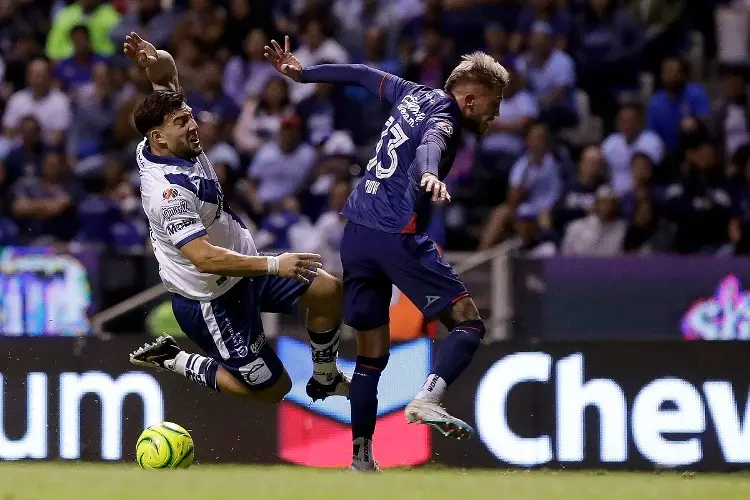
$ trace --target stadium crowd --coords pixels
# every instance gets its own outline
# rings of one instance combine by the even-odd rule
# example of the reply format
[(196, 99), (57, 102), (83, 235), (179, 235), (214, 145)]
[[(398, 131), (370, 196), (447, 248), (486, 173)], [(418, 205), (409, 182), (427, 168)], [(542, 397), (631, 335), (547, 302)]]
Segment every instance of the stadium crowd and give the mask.
[[(140, 206), (134, 148), (141, 139), (132, 122), (132, 111), (150, 90), (149, 82), (120, 54), (124, 35), (132, 30), (175, 55), (182, 85), (199, 125), (203, 147), (219, 175), (226, 200), (253, 230), (258, 248), (320, 252), (333, 264), (343, 224), (338, 212), (376, 146), (389, 107), (360, 88), (297, 84), (279, 76), (262, 56), (269, 39), (289, 34), (302, 64), (360, 62), (429, 86), (440, 87), (461, 54), (481, 48), (502, 62), (513, 75), (497, 120), (482, 139), (466, 134), (447, 182), (454, 202), (435, 211), (429, 234), (446, 249), (481, 250), (517, 237), (520, 251), (540, 256), (553, 254), (610, 255), (625, 252), (750, 252), (750, 110), (743, 68), (720, 67), (720, 89), (712, 95), (692, 77), (690, 32), (704, 32), (706, 57), (713, 57), (713, 13), (720, 2), (683, 0), (214, 0), (76, 0), (0, 0), (0, 105), (2, 112), (0, 159), (0, 245), (71, 242), (136, 253), (148, 247), (148, 232)], [(643, 83), (651, 73), (655, 89)]]

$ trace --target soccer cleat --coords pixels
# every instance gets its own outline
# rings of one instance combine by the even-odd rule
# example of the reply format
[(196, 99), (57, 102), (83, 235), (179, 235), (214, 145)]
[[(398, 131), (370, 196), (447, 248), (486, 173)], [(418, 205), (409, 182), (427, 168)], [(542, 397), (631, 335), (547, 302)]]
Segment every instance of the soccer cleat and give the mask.
[(407, 406), (405, 410), (406, 418), (408, 423), (421, 423), (429, 425), (441, 432), (444, 436), (454, 438), (460, 440), (469, 439), (474, 436), (474, 429), (465, 422), (450, 415), (440, 404), (417, 399), (413, 399)]
[(313, 401), (322, 400), (330, 396), (343, 396), (349, 399), (349, 395), (350, 379), (345, 375), (339, 371), (331, 384), (323, 384), (312, 377), (309, 380), (306, 386), (306, 393)]
[(377, 461), (373, 460), (371, 461), (367, 461), (361, 460), (355, 457), (352, 462), (352, 464), (349, 468), (349, 471), (356, 472), (381, 472), (379, 467)]
[(167, 334), (163, 334), (157, 338), (154, 342), (146, 344), (130, 354), (130, 362), (135, 365), (158, 369), (159, 370), (172, 369), (166, 364), (174, 361), (177, 355), (181, 350), (174, 338)]

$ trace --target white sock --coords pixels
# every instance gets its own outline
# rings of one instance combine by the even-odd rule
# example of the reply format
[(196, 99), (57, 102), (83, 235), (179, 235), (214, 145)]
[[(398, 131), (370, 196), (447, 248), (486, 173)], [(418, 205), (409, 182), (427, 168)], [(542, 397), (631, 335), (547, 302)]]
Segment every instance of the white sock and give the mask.
[(313, 378), (321, 384), (328, 385), (332, 383), (338, 373), (338, 368), (336, 363), (336, 359), (339, 346), (339, 334), (337, 331), (332, 340), (324, 344), (317, 344), (311, 340), (313, 364)]
[(164, 366), (168, 369), (187, 378), (189, 380), (216, 390), (218, 390), (217, 383), (217, 372), (218, 366), (213, 359), (197, 354), (193, 354), (180, 351), (173, 360), (165, 361)]
[(372, 440), (362, 437), (353, 440), (353, 460), (357, 461), (368, 462), (373, 462), (372, 445)]
[(430, 374), (419, 393), (417, 394), (416, 399), (434, 403), (438, 403), (441, 401), (447, 387), (446, 382), (439, 376), (435, 374)]
[(180, 351), (173, 360), (169, 360), (164, 362), (164, 366), (168, 369), (183, 376), (186, 376), (186, 367), (190, 357), (190, 354), (183, 351)]

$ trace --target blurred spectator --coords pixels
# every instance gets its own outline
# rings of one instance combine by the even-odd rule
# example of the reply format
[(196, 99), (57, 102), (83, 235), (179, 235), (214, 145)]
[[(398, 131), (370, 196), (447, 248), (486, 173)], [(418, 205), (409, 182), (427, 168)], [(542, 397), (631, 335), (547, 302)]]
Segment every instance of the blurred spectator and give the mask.
[(726, 189), (722, 172), (718, 167), (715, 147), (709, 143), (703, 143), (688, 149), (681, 179), (668, 186), (665, 194), (666, 198), (665, 207), (668, 218), (677, 225), (673, 249), (679, 253), (714, 252), (728, 241), (728, 230), (731, 211), (731, 198)]
[(342, 269), (339, 251), (341, 239), (346, 220), (340, 213), (344, 206), (351, 191), (351, 186), (349, 180), (339, 180), (333, 184), (330, 190), (327, 209), (317, 220), (312, 229), (295, 249), (296, 251), (317, 253), (322, 256), (324, 269), (334, 274), (341, 275)]
[(500, 23), (493, 23), (486, 25), (484, 34), (485, 44), (485, 52), (494, 58), (507, 69), (511, 72), (515, 67), (518, 56), (518, 52), (511, 50), (509, 38), (508, 34)]
[(579, 86), (590, 96), (592, 112), (604, 119), (605, 123), (611, 123), (615, 113), (619, 93), (623, 91), (633, 91), (638, 88), (640, 67), (638, 57), (643, 47), (644, 34), (641, 28), (635, 19), (623, 9), (618, 8), (616, 0), (588, 0), (585, 10), (576, 20), (574, 39), (572, 43), (579, 76)]
[(256, 28), (249, 32), (244, 42), (243, 51), (240, 55), (234, 55), (228, 61), (224, 71), (222, 86), (225, 94), (232, 99), (238, 106), (242, 106), (247, 98), (257, 98), (261, 93), (269, 78), (277, 74), (274, 68), (264, 57), (264, 47), (269, 42), (263, 30)]
[(220, 129), (220, 122), (213, 114), (204, 111), (196, 117), (199, 125), (199, 129), (201, 145), (207, 157), (215, 168), (221, 165), (227, 167), (234, 177), (241, 168), (239, 155), (233, 146), (227, 142), (221, 140)]
[(562, 228), (573, 220), (586, 217), (593, 209), (596, 199), (595, 193), (606, 177), (604, 160), (600, 149), (596, 146), (587, 146), (581, 154), (576, 182), (567, 188), (555, 209), (555, 228)]
[(286, 80), (278, 76), (273, 76), (267, 81), (259, 100), (248, 99), (243, 106), (240, 116), (236, 123), (234, 130), (234, 141), (237, 148), (242, 154), (253, 155), (267, 142), (278, 139), (279, 135), (281, 117), (293, 111), (289, 97), (289, 92)]
[(10, 57), (5, 63), (5, 84), (3, 87), (3, 99), (7, 99), (11, 93), (20, 90), (27, 86), (27, 72), (29, 64), (33, 59), (42, 56), (42, 47), (31, 34), (27, 33), (18, 37), (14, 42)]
[(581, 219), (571, 222), (566, 229), (561, 248), (562, 255), (585, 255), (608, 256), (616, 255), (622, 252), (624, 240), (627, 229), (627, 222), (620, 217), (619, 199), (614, 189), (608, 185), (603, 185), (596, 190), (596, 200), (593, 213)]
[(450, 56), (444, 39), (439, 29), (432, 27), (426, 27), (422, 34), (422, 49), (417, 55), (414, 61), (411, 65), (407, 67), (404, 76), (407, 80), (411, 81), (434, 88), (442, 88), (447, 78), (454, 66), (454, 62)]
[(536, 21), (531, 29), (530, 51), (525, 57), (526, 70), (530, 87), (539, 102), (541, 111), (540, 119), (546, 123), (553, 132), (560, 129), (574, 126), (579, 121), (574, 101), (576, 79), (574, 62), (568, 54), (553, 47), (552, 30), (549, 24), (543, 21)]
[(27, 116), (21, 119), (19, 127), (19, 131), (21, 143), (11, 150), (5, 159), (5, 164), (7, 171), (6, 178), (9, 184), (14, 184), (20, 177), (32, 177), (40, 174), (45, 151), (45, 147), (41, 138), (41, 129), (38, 120), (33, 116)]
[(104, 165), (103, 153), (112, 146), (112, 133), (117, 117), (118, 104), (109, 68), (106, 62), (100, 62), (95, 65), (93, 72), (93, 82), (82, 86), (76, 94), (73, 106), (73, 119), (67, 139), (67, 153), (74, 172), (80, 176), (101, 169)]
[(287, 197), (275, 205), (264, 218), (260, 229), (255, 236), (256, 247), (260, 250), (269, 249), (288, 251), (308, 244), (306, 240), (312, 232), (312, 225), (307, 217), (301, 213), (301, 208), (298, 200), (293, 197)]
[(229, 0), (229, 11), (223, 35), (222, 46), (226, 48), (233, 57), (246, 53), (247, 37), (253, 32), (258, 30), (266, 34), (272, 34), (274, 30), (273, 23), (271, 3), (263, 0)]
[(648, 201), (654, 211), (661, 213), (663, 212), (665, 200), (665, 191), (664, 187), (655, 183), (653, 176), (654, 164), (648, 154), (641, 152), (637, 152), (632, 155), (629, 167), (632, 173), (632, 187), (623, 197), (622, 201), (623, 213), (630, 216), (636, 213), (640, 203)]
[(191, 39), (186, 39), (180, 43), (179, 47), (174, 56), (176, 65), (178, 72), (181, 86), (184, 93), (197, 92), (200, 88), (201, 70), (206, 59), (205, 55), (199, 49), (195, 41)]
[(0, 53), (3, 57), (8, 56), (12, 53), (15, 40), (27, 36), (39, 43), (43, 44), (50, 29), (51, 23), (50, 14), (53, 2), (49, 0), (5, 0), (0, 3)]
[(120, 47), (126, 35), (132, 32), (136, 32), (144, 39), (149, 41), (158, 49), (166, 49), (168, 43), (172, 36), (176, 22), (176, 18), (172, 10), (163, 8), (160, 0), (138, 0), (132, 7), (132, 11), (121, 18), (119, 24), (112, 29), (110, 37), (116, 47)]
[[(372, 29), (387, 31), (387, 40), (393, 43), (397, 40), (400, 28), (423, 11), (422, 3), (417, 0), (398, 0), (394, 1), (370, 0), (334, 0), (333, 5), (333, 13), (341, 24), (337, 38), (348, 53), (356, 59), (363, 57), (362, 42), (366, 37), (366, 32)], [(387, 50), (394, 53), (395, 44)], [(410, 9), (408, 4), (412, 4)]]
[(222, 37), (225, 31), (226, 11), (220, 5), (214, 5), (213, 0), (190, 0), (189, 9), (180, 16), (175, 26), (171, 43), (181, 51), (183, 43), (188, 40), (192, 40), (200, 51), (211, 56), (220, 48)]
[(14, 245), (18, 243), (19, 232), (16, 224), (11, 216), (11, 212), (9, 207), (10, 193), (10, 183), (8, 179), (7, 172), (5, 165), (0, 162), (0, 246)]
[(63, 140), (63, 135), (70, 125), (71, 115), (70, 100), (67, 95), (57, 89), (51, 87), (50, 65), (48, 61), (38, 58), (29, 62), (27, 75), (28, 87), (17, 91), (10, 97), (3, 118), (3, 126), (7, 136), (16, 137), (21, 119), (26, 116), (34, 116), (41, 126), (43, 140), (49, 144), (61, 144)]
[(729, 235), (731, 243), (735, 245), (735, 253), (742, 255), (750, 254), (750, 159), (745, 156), (741, 169), (742, 184), (733, 200), (731, 218), (729, 228)]
[(653, 165), (658, 165), (664, 158), (664, 146), (659, 136), (650, 130), (645, 130), (643, 111), (640, 105), (630, 103), (621, 106), (617, 118), (617, 131), (606, 138), (602, 144), (601, 149), (608, 167), (612, 185), (619, 196), (624, 196), (632, 189), (633, 183), (631, 168), (631, 160), (636, 153), (647, 154)]
[(69, 180), (64, 153), (57, 151), (50, 151), (45, 154), (41, 177), (26, 177), (19, 180), (12, 188), (12, 212), (19, 224), (22, 241), (31, 244), (44, 244), (56, 241), (70, 241), (77, 231), (76, 203), (81, 197), (81, 189), (77, 182)]
[(557, 252), (557, 244), (549, 231), (540, 230), (538, 218), (532, 211), (519, 210), (514, 223), (514, 229), (517, 245), (516, 252), (521, 255), (532, 258), (542, 258), (554, 256)]
[(312, 146), (302, 141), (302, 125), (300, 117), (296, 115), (287, 115), (281, 120), (279, 141), (270, 141), (261, 148), (256, 155), (248, 170), (248, 177), (253, 184), (254, 197), (264, 206), (276, 204), (291, 196), (295, 196), (302, 188), (315, 162), (315, 151)]
[(114, 142), (121, 147), (130, 148), (131, 151), (135, 151), (135, 145), (144, 137), (136, 130), (133, 120), (133, 114), (138, 104), (147, 96), (152, 92), (152, 86), (150, 82), (146, 77), (144, 72), (140, 71), (137, 67), (131, 66), (128, 73), (133, 87), (129, 89), (130, 95), (124, 95), (118, 107), (116, 121), (114, 125)]
[(683, 119), (690, 118), (701, 120), (708, 118), (710, 111), (710, 103), (706, 91), (699, 85), (687, 82), (688, 71), (686, 62), (676, 58), (665, 59), (662, 65), (661, 79), (664, 88), (656, 93), (650, 98), (647, 115), (647, 128), (657, 133), (662, 139), (667, 149), (674, 148), (677, 144)]
[(553, 45), (557, 48), (564, 51), (568, 49), (568, 39), (571, 32), (572, 24), (571, 15), (564, 9), (559, 7), (557, 0), (530, 0), (530, 6), (526, 7), (519, 15), (511, 41), (510, 48), (515, 52), (521, 52), (527, 45), (531, 36), (533, 26), (535, 22), (542, 21), (549, 24), (551, 30), (550, 34), (553, 38)]
[(314, 145), (320, 144), (332, 134), (334, 130), (343, 128), (347, 122), (345, 118), (347, 114), (352, 112), (353, 107), (340, 90), (332, 85), (319, 83), (314, 85), (315, 93), (301, 102), (296, 107), (296, 112), (306, 125), (305, 130), (305, 140)]
[(53, 60), (59, 60), (73, 56), (74, 46), (71, 37), (71, 32), (75, 26), (84, 25), (88, 28), (93, 50), (97, 54), (105, 56), (112, 56), (115, 52), (115, 45), (109, 36), (111, 30), (119, 23), (120, 15), (110, 3), (99, 0), (78, 0), (59, 11), (54, 18), (46, 43), (46, 56)]
[(203, 64), (200, 73), (200, 84), (198, 90), (186, 94), (186, 99), (193, 111), (194, 117), (203, 112), (210, 112), (220, 123), (222, 128), (230, 127), (239, 116), (240, 110), (236, 103), (222, 91), (222, 65), (214, 59), (208, 59)]
[(515, 216), (517, 211), (538, 217), (540, 229), (547, 230), (553, 227), (552, 210), (560, 195), (563, 187), (560, 176), (560, 168), (558, 162), (550, 149), (548, 129), (542, 124), (535, 124), (528, 132), (526, 142), (528, 152), (515, 163), (510, 171), (508, 195), (506, 203), (497, 207), (492, 211), (481, 237), (479, 250), (488, 249), (501, 239), (507, 225)]
[[(622, 0), (621, 4), (642, 26), (646, 27), (646, 36), (648, 43), (642, 53), (643, 68), (647, 71), (654, 74), (658, 74), (662, 59), (666, 56), (671, 56), (678, 53), (685, 48), (685, 44), (687, 32), (687, 23), (686, 8), (688, 4), (688, 0)], [(693, 3), (690, 7), (697, 7)]]
[(725, 70), (722, 80), (722, 96), (714, 105), (711, 122), (713, 134), (720, 140), (725, 156), (731, 157), (743, 146), (750, 143), (750, 103), (748, 97), (746, 84), (742, 74), (737, 70)]
[(524, 150), (524, 137), (530, 126), (539, 114), (538, 104), (535, 96), (524, 87), (524, 76), (519, 72), (513, 72), (508, 85), (504, 90), (499, 116), (490, 124), (486, 134), (482, 137), (480, 147), (482, 160), (486, 166), (501, 172), (507, 172)]
[(62, 60), (56, 63), (54, 70), (54, 77), (61, 82), (63, 89), (67, 91), (74, 90), (79, 86), (91, 82), (93, 69), (96, 64), (102, 62), (106, 63), (107, 59), (92, 52), (90, 42), (88, 29), (83, 25), (78, 25), (73, 28), (71, 32), (71, 37), (74, 49), (71, 57)]
[[(349, 56), (343, 47), (326, 33), (323, 23), (316, 19), (312, 19), (302, 26), (300, 37), (302, 44), (295, 52), (295, 56), (299, 59), (303, 67), (319, 64), (323, 62), (338, 63), (349, 63)], [(314, 90), (315, 87), (301, 83), (295, 83), (292, 89), (292, 100), (296, 103), (309, 96)]]

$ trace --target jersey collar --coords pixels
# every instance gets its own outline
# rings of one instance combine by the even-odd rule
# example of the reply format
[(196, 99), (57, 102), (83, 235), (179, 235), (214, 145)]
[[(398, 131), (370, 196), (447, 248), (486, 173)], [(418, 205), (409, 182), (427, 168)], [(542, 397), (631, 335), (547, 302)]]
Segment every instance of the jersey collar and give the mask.
[(147, 142), (143, 148), (143, 154), (146, 159), (151, 162), (160, 164), (167, 165), (190, 168), (194, 167), (194, 161), (191, 161), (171, 156), (161, 156), (153, 154), (150, 150), (149, 144)]

